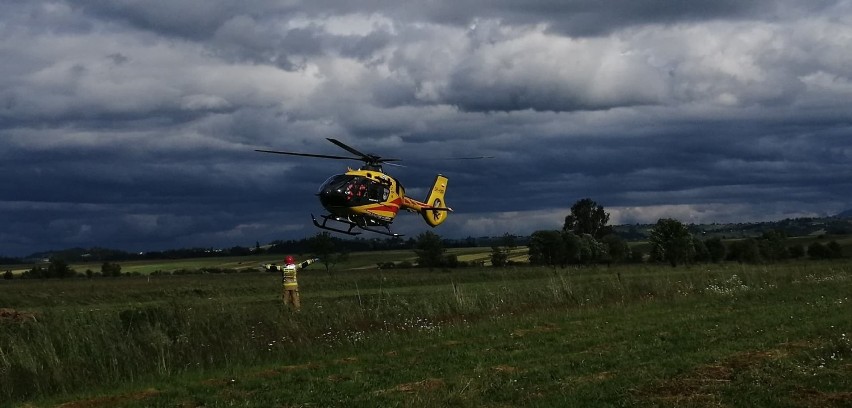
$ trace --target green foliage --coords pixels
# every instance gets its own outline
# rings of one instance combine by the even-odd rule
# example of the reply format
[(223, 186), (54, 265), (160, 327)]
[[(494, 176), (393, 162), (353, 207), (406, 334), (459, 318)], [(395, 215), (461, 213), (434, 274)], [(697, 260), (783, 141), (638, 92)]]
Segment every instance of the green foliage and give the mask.
[(608, 263), (620, 263), (625, 261), (628, 257), (630, 253), (630, 249), (627, 242), (625, 240), (614, 234), (610, 234), (602, 238), (602, 242), (605, 246), (607, 255), (606, 259)]
[(694, 249), (694, 253), (693, 260), (697, 262), (707, 263), (711, 261), (711, 256), (710, 251), (707, 247), (706, 243), (698, 238), (693, 236), (692, 242)]
[(570, 231), (579, 236), (587, 233), (597, 239), (601, 238), (611, 232), (607, 226), (609, 219), (609, 213), (605, 212), (603, 207), (589, 198), (584, 198), (574, 203), (571, 208), (571, 213), (565, 219), (563, 231)]
[(506, 232), (499, 241), (499, 244), (495, 244), (491, 246), (491, 252), (490, 259), (493, 267), (503, 267), (509, 265), (509, 256), (511, 252), (517, 245), (515, 236)]
[(656, 261), (664, 261), (669, 263), (673, 267), (691, 261), (695, 252), (692, 237), (685, 225), (678, 221), (673, 219), (659, 219), (653, 228), (650, 233), (649, 241), (652, 246), (652, 258)]
[(534, 265), (563, 266), (566, 264), (566, 249), (561, 232), (554, 230), (539, 230), (530, 235), (529, 252), (530, 263)]
[[(544, 265), (565, 267), (570, 264), (593, 264), (599, 262), (610, 262), (608, 244), (597, 240), (589, 234), (577, 235), (570, 231), (543, 230), (534, 232), (531, 236), (529, 246), (530, 263), (534, 265)], [(621, 245), (621, 241), (612, 240), (613, 245)]]
[(727, 254), (727, 250), (721, 238), (719, 237), (708, 238), (704, 243), (706, 248), (708, 252), (708, 261), (715, 263), (719, 263), (725, 260)]
[(312, 252), (320, 261), (325, 266), (326, 272), (330, 272), (333, 267), (339, 263), (347, 261), (348, 256), (348, 252), (344, 251), (338, 251), (337, 239), (336, 241), (329, 232), (324, 231), (316, 234), (313, 238), (308, 241)]
[(592, 251), (588, 247), (588, 243), (584, 241), (578, 236), (572, 232), (563, 230), (560, 234), (560, 236), (562, 243), (562, 249), (563, 253), (559, 259), (564, 263), (559, 264), (562, 266), (569, 263), (574, 264), (579, 264), (588, 259)]
[(440, 236), (430, 231), (426, 231), (418, 235), (415, 246), (415, 253), (417, 257), (417, 264), (423, 267), (431, 268), (440, 267), (444, 262), (444, 254), (445, 250)]
[(3, 278), (6, 280), (10, 280), (14, 278), (14, 275), (11, 270), (6, 270), (3, 276)]
[(62, 279), (69, 278), (75, 276), (76, 272), (72, 269), (70, 267), (66, 261), (60, 258), (52, 258), (49, 264), (47, 269), (47, 273), (49, 277), (56, 277)]
[(842, 247), (835, 241), (830, 241), (829, 243), (823, 244), (819, 242), (815, 242), (808, 246), (807, 252), (809, 257), (816, 260), (825, 259), (837, 259), (843, 257)]
[(617, 236), (611, 233), (611, 229), (606, 225), (609, 219), (609, 214), (604, 211), (603, 207), (590, 199), (586, 198), (578, 201), (572, 206), (570, 215), (566, 216), (562, 231), (536, 231), (530, 237), (529, 248), (530, 262), (535, 265), (565, 266), (569, 264), (592, 264), (601, 262), (610, 263), (623, 261), (629, 254), (627, 243)]
[(792, 259), (798, 259), (804, 257), (806, 253), (805, 247), (801, 244), (795, 244), (788, 247), (787, 250), (788, 253)]
[(748, 238), (743, 240), (733, 241), (730, 245), (728, 251), (728, 259), (742, 263), (757, 263), (761, 260), (760, 247), (759, 242), (753, 238)]
[[(117, 263), (104, 262), (101, 267), (101, 272), (102, 276), (107, 277), (116, 277), (121, 276), (121, 265)], [(87, 274), (87, 276), (91, 277), (91, 274)]]
[(645, 254), (643, 250), (637, 247), (630, 248), (628, 260), (631, 264), (632, 263), (636, 264), (644, 262)]
[(490, 259), (492, 267), (503, 267), (507, 265), (509, 256), (509, 250), (505, 247), (501, 247), (496, 245), (491, 247), (491, 252)]
[(761, 259), (764, 261), (773, 262), (788, 259), (790, 256), (787, 247), (787, 236), (783, 231), (776, 230), (764, 232), (763, 235), (759, 238), (758, 242)]
[(56, 257), (50, 259), (49, 263), (46, 266), (42, 265), (36, 265), (31, 269), (23, 273), (21, 277), (25, 279), (39, 279), (58, 278), (62, 279), (74, 277), (76, 276), (76, 272), (71, 268), (65, 260)]
[(591, 264), (606, 259), (607, 255), (607, 249), (606, 245), (598, 241), (591, 234), (584, 234), (579, 236), (579, 255), (578, 260), (580, 264)]

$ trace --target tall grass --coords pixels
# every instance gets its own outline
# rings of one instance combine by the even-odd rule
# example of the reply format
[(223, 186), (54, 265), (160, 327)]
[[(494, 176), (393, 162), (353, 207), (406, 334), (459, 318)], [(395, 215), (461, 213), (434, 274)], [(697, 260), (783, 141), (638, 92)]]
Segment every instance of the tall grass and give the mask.
[(31, 282), (15, 282), (0, 286), (3, 306), (34, 312), (35, 319), (0, 322), (0, 400), (18, 401), (113, 384), (130, 384), (182, 374), (261, 364), (271, 361), (286, 362), (321, 354), (330, 347), (357, 347), (366, 340), (381, 342), (391, 334), (418, 333), (474, 320), (541, 309), (591, 308), (613, 304), (625, 305), (703, 295), (723, 302), (736, 296), (759, 296), (762, 290), (792, 290), (803, 284), (850, 280), (849, 266), (839, 263), (764, 266), (716, 265), (676, 269), (648, 266), (555, 269), (524, 267), (500, 269), (471, 268), (452, 271), (369, 271), (329, 274), (318, 272), (302, 274), (303, 311), (297, 313), (284, 308), (278, 298), (278, 279), (272, 275), (255, 274)]

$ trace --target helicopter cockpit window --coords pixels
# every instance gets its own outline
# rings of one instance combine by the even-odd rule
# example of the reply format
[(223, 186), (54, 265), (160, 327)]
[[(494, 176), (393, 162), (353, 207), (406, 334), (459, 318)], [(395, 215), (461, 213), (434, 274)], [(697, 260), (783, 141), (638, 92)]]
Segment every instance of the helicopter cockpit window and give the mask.
[(364, 177), (342, 174), (331, 177), (320, 187), (319, 194), (325, 197), (326, 202), (338, 205), (354, 206), (387, 200), (389, 193), (387, 187), (377, 182)]
[(344, 191), (347, 184), (350, 183), (353, 177), (345, 174), (339, 174), (329, 178), (323, 183), (319, 189), (318, 193), (329, 192), (334, 192), (341, 193)]

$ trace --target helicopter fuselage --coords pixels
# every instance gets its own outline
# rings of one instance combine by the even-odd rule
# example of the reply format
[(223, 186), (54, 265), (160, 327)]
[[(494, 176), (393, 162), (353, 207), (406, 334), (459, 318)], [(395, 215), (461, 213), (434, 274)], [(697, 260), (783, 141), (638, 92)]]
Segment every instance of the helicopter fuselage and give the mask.
[(317, 194), (323, 207), (332, 214), (339, 217), (351, 217), (353, 222), (361, 221), (362, 218), (373, 221), (377, 226), (392, 222), (405, 201), (405, 192), (403, 187), (393, 178), (379, 171), (371, 170), (355, 170), (349, 169), (346, 173), (334, 175), (325, 181), (318, 190)]

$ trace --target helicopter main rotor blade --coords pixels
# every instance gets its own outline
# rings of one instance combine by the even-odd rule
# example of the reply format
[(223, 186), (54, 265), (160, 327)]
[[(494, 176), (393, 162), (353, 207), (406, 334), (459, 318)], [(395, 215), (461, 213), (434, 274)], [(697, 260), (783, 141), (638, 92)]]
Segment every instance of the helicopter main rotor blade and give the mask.
[(393, 158), (382, 158), (382, 157), (370, 154), (365, 154), (355, 149), (336, 139), (330, 138), (326, 138), (331, 142), (336, 145), (353, 154), (360, 156), (362, 160), (366, 162), (379, 163), (392, 162), (397, 161), (401, 161), (401, 159)]
[(256, 149), (255, 151), (260, 152), (270, 153), (277, 154), (298, 156), (309, 157), (322, 158), (344, 160), (360, 160), (360, 158), (355, 157), (351, 157), (328, 155), (317, 154), (301, 153), (281, 151), (265, 150)]
[(338, 140), (331, 138), (327, 138), (327, 140), (349, 152), (363, 158), (367, 158), (371, 156), (367, 155), (343, 143)]

